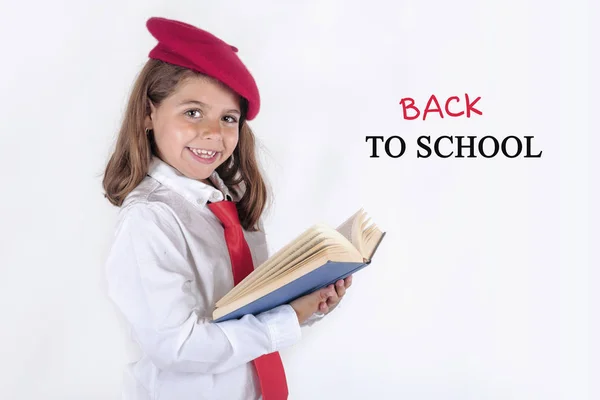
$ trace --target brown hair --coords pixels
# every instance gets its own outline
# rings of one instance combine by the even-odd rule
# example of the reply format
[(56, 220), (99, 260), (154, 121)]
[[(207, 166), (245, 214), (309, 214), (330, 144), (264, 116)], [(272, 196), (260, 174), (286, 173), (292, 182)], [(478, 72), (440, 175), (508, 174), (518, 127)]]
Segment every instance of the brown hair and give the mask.
[[(149, 59), (138, 76), (132, 89), (114, 150), (106, 166), (103, 179), (104, 196), (114, 205), (121, 206), (125, 198), (146, 176), (152, 156), (157, 154), (152, 135), (146, 135), (144, 123), (146, 116), (150, 114), (150, 100), (156, 107), (172, 93), (183, 80), (192, 76), (203, 76), (199, 73), (158, 60)], [(248, 103), (241, 97), (241, 117), (239, 123), (240, 128), (238, 144), (234, 150), (232, 156), (217, 168), (217, 172), (235, 196), (243, 195), (237, 203), (238, 212), (242, 226), (247, 230), (254, 231), (259, 229), (258, 223), (267, 203), (268, 191), (255, 155), (255, 137), (245, 118)]]

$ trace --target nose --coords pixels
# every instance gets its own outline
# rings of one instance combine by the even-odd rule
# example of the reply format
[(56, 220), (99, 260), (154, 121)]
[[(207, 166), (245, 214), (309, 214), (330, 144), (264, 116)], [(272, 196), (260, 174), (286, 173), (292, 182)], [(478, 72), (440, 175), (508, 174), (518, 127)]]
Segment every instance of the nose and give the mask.
[(222, 140), (222, 126), (219, 120), (211, 119), (207, 119), (203, 125), (202, 123), (201, 130), (201, 134), (202, 138), (206, 139), (217, 140)]

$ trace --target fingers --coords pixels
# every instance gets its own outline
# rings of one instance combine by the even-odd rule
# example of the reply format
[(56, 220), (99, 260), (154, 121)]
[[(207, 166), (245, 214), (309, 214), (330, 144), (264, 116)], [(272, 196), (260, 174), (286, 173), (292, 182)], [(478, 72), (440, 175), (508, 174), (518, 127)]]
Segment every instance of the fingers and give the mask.
[(338, 280), (335, 284), (335, 295), (330, 296), (327, 300), (327, 304), (330, 309), (341, 301), (341, 300), (346, 293), (347, 288), (352, 284), (352, 277), (351, 275), (343, 280)]
[(333, 286), (334, 285), (329, 285), (329, 286), (321, 289), (313, 294), (314, 295), (313, 300), (316, 303), (313, 303), (313, 307), (317, 308), (319, 311), (322, 306), (322, 304), (323, 304), (327, 305), (328, 301), (331, 297), (335, 295), (336, 292)]
[(346, 292), (345, 280), (340, 280), (338, 281), (337, 281), (335, 286), (337, 294), (337, 296), (341, 299), (344, 295)]
[(327, 301), (327, 305), (330, 307), (334, 306), (336, 304), (340, 301), (341, 298), (336, 291), (337, 289), (337, 284), (336, 286), (336, 290), (333, 291), (332, 295), (328, 297)]
[(329, 312), (330, 301), (334, 296), (337, 297), (336, 292), (333, 285), (329, 285), (328, 287), (322, 289), (319, 293), (319, 303), (317, 307), (317, 311), (325, 314)]
[(314, 294), (318, 295), (314, 298), (318, 303), (316, 305), (318, 312), (324, 313), (326, 314), (333, 307), (338, 304), (346, 293), (347, 289), (351, 286), (352, 282), (352, 274), (346, 278), (338, 280), (335, 284), (332, 284), (322, 289)]
[(336, 293), (335, 288), (334, 290), (334, 285), (330, 285), (320, 290), (318, 294), (318, 297), (320, 301), (325, 301), (330, 297), (334, 296)]
[(322, 302), (318, 304), (320, 305), (319, 306), (318, 311), (325, 314), (328, 313), (329, 309), (329, 305), (328, 307), (327, 302)]
[(337, 296), (333, 285), (321, 289), (314, 292), (298, 298), (290, 302), (290, 304), (296, 313), (299, 323), (301, 324), (309, 318), (313, 314), (318, 311), (324, 313), (328, 313), (330, 309), (326, 300), (333, 296)]
[(345, 286), (346, 289), (350, 287), (352, 283), (352, 275), (351, 275), (346, 278), (345, 278), (344, 282)]

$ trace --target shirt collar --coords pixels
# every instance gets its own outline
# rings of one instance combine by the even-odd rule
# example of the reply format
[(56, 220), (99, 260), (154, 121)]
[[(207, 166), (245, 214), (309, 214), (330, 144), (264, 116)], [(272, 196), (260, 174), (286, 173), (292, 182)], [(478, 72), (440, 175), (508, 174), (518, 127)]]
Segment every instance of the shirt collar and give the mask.
[(221, 201), (225, 199), (229, 200), (233, 199), (230, 192), (225, 184), (215, 169), (208, 178), (216, 187), (211, 186), (197, 180), (189, 178), (156, 156), (153, 156), (147, 174), (159, 182), (181, 195), (189, 201), (202, 206), (206, 205), (208, 201), (213, 202)]

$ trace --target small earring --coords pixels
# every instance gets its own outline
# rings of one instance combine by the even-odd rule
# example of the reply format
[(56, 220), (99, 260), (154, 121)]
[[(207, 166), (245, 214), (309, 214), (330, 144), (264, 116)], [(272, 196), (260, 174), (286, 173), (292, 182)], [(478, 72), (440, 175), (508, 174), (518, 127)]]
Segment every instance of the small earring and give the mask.
[(146, 128), (145, 131), (146, 135), (149, 135), (152, 130), (148, 128)]

